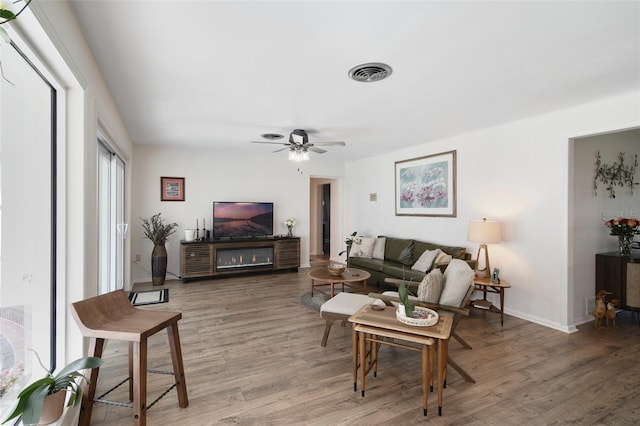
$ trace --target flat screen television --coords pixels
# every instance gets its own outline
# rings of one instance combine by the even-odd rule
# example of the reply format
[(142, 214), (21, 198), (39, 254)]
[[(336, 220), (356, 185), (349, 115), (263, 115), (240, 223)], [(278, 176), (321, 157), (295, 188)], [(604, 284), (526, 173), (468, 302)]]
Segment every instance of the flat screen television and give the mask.
[(273, 235), (273, 202), (221, 202), (217, 201), (213, 203), (213, 229), (212, 236), (215, 238), (241, 238), (264, 237)]

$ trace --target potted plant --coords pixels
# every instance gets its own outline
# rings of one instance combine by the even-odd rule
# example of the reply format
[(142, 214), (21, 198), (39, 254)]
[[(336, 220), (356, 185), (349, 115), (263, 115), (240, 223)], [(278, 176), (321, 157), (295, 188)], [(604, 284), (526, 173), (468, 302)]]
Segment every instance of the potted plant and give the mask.
[(161, 213), (157, 213), (148, 219), (142, 218), (143, 223), (142, 225), (145, 237), (152, 241), (154, 245), (151, 258), (152, 280), (153, 285), (163, 285), (165, 279), (167, 263), (167, 254), (165, 246), (167, 238), (176, 231), (177, 223), (171, 223), (165, 224), (161, 217)]
[(338, 256), (340, 256), (346, 252), (346, 260), (347, 268), (349, 268), (349, 262), (350, 252), (353, 244), (357, 237), (357, 231), (354, 231), (353, 233), (346, 237), (345, 242), (346, 247), (347, 245), (347, 249), (339, 253)]
[(411, 318), (415, 309), (415, 304), (411, 303), (409, 299), (409, 292), (403, 280), (398, 288), (398, 292), (399, 298), (404, 309), (405, 315), (409, 318)]
[(83, 380), (88, 383), (88, 379), (79, 371), (98, 367), (103, 363), (102, 359), (94, 357), (83, 357), (72, 362), (63, 368), (59, 373), (54, 375), (52, 370), (47, 369), (42, 363), (37, 353), (34, 352), (40, 365), (47, 372), (46, 376), (26, 386), (17, 396), (18, 402), (12, 413), (4, 420), (3, 424), (21, 415), (23, 424), (27, 425), (52, 423), (62, 415), (66, 393), (70, 394), (67, 406), (76, 406), (81, 401), (82, 395), (81, 385)]

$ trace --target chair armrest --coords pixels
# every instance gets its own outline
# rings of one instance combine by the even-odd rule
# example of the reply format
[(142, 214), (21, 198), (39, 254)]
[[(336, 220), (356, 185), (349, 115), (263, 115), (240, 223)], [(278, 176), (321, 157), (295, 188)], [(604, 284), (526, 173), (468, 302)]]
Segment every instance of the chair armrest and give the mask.
[(420, 283), (414, 281), (410, 281), (401, 279), (387, 277), (384, 280), (385, 283), (397, 287), (395, 288), (399, 288), (400, 284), (404, 283), (407, 288), (412, 295), (417, 295), (417, 290), (419, 286)]
[[(413, 301), (411, 302), (417, 306), (425, 307), (430, 309), (439, 310), (450, 312), (464, 316), (469, 316), (469, 309), (465, 308), (458, 308), (450, 306), (429, 303), (425, 302), (417, 301)], [(380, 294), (378, 293), (369, 293), (368, 295), (369, 297), (383, 300), (388, 306), (391, 306), (391, 302), (395, 302), (400, 303), (400, 299), (398, 297)]]

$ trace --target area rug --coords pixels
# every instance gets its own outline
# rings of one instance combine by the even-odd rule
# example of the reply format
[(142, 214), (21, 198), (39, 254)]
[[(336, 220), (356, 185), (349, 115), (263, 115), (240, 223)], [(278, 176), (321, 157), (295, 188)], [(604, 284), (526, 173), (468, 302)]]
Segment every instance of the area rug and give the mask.
[(320, 310), (320, 306), (330, 298), (326, 295), (319, 292), (315, 292), (312, 297), (311, 292), (307, 292), (302, 295), (300, 299), (300, 303), (307, 308), (312, 309), (319, 312)]
[(166, 303), (169, 301), (169, 289), (165, 289), (134, 292), (129, 293), (129, 299), (134, 306), (151, 305), (153, 304)]

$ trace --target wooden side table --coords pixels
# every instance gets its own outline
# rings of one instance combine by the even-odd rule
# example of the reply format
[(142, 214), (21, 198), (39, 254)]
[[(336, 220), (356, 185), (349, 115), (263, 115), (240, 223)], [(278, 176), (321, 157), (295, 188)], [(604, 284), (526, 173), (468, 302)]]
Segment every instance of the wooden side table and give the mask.
[(332, 275), (327, 268), (316, 268), (308, 272), (308, 276), (311, 280), (311, 294), (313, 295), (314, 288), (319, 286), (330, 285), (330, 291), (328, 294), (319, 289), (317, 291), (325, 294), (332, 298), (335, 296), (335, 284), (341, 284), (343, 292), (345, 285), (355, 291), (354, 284), (362, 283), (362, 293), (367, 295), (367, 281), (372, 275), (367, 271), (354, 268), (349, 268), (339, 275)]
[[(483, 291), (483, 299), (470, 300), (470, 307), (481, 310), (500, 314), (501, 318), (501, 326), (504, 322), (504, 289), (512, 287), (509, 283), (502, 279), (498, 283), (492, 282), (490, 277), (475, 277), (474, 279), (475, 291)], [(499, 308), (487, 300), (487, 293), (492, 293), (499, 294), (500, 300), (500, 306)]]

